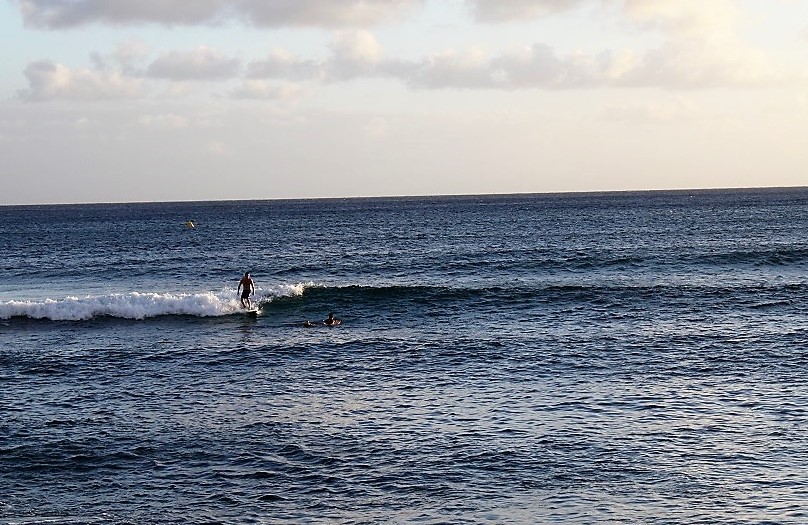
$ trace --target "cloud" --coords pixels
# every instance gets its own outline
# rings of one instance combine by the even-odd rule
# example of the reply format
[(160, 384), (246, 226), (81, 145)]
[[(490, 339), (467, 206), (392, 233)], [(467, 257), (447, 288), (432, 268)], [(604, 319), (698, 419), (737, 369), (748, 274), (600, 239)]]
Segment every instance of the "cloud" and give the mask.
[(659, 85), (670, 88), (707, 88), (731, 85), (736, 86), (764, 85), (779, 81), (782, 75), (767, 54), (743, 41), (740, 35), (740, 27), (743, 17), (737, 2), (733, 0), (713, 0), (706, 2), (699, 0), (623, 0), (626, 17), (641, 28), (661, 30), (668, 37), (666, 42), (657, 48), (648, 51), (634, 70), (624, 75), (627, 85)]
[(79, 26), (91, 23), (100, 23), (120, 25), (125, 24), (151, 22), (167, 24), (182, 24), (186, 25), (214, 23), (221, 18), (229, 2), (221, 0), (154, 0), (132, 1), (108, 0), (16, 0), (26, 25), (39, 28), (61, 29)]
[(424, 0), (276, 0), (272, 1), (260, 0), (243, 0), (239, 2), (232, 2), (245, 18), (254, 25), (267, 27), (290, 26), (347, 27), (365, 27), (395, 18), (411, 8), (421, 5)]
[(461, 52), (451, 50), (436, 54), (421, 61), (407, 64), (403, 63), (389, 69), (404, 75), (404, 81), (415, 87), (424, 88), (487, 88), (496, 87), (496, 74), (486, 53), (479, 49), (471, 49)]
[(505, 22), (535, 18), (571, 9), (590, 2), (590, 0), (466, 0), (466, 1), (476, 20), (483, 22)]
[(381, 46), (375, 37), (368, 31), (343, 31), (335, 33), (331, 45), (331, 54), (326, 60), (318, 62), (302, 59), (285, 50), (275, 49), (264, 59), (254, 61), (247, 64), (247, 77), (253, 79), (283, 79), (292, 81), (307, 80), (328, 80), (332, 81), (345, 80), (367, 76), (386, 75)]
[(744, 86), (748, 87), (767, 85), (779, 82), (783, 77), (771, 63), (769, 57), (763, 52), (734, 41), (689, 40), (674, 41), (646, 53), (637, 66), (622, 76), (623, 85), (639, 87), (656, 86), (674, 89), (713, 88), (728, 86)]
[(311, 79), (322, 75), (323, 68), (322, 65), (314, 61), (302, 59), (283, 49), (275, 49), (264, 59), (258, 60), (250, 62), (247, 67), (247, 78), (258, 79), (282, 78), (290, 80), (296, 80)]
[(72, 70), (65, 66), (48, 60), (41, 60), (29, 64), (25, 69), (24, 73), (29, 83), (29, 88), (19, 92), (20, 97), (29, 101), (41, 101), (57, 99), (82, 100), (121, 99), (137, 97), (143, 95), (143, 85), (141, 80), (125, 77), (118, 73), (107, 73), (86, 69)]
[(275, 84), (262, 80), (246, 80), (242, 86), (234, 90), (230, 94), (231, 98), (238, 99), (267, 100), (288, 100), (297, 98), (303, 95), (305, 91), (301, 86), (290, 84)]
[(39, 28), (62, 29), (97, 23), (119, 25), (149, 23), (172, 25), (214, 25), (237, 19), (252, 25), (264, 27), (303, 26), (332, 27), (353, 27), (373, 25), (400, 15), (408, 9), (421, 4), (422, 0), (178, 0), (16, 0), (26, 25)]
[(241, 68), (241, 59), (227, 57), (215, 50), (204, 46), (201, 46), (191, 52), (175, 51), (165, 53), (149, 65), (146, 72), (147, 77), (174, 80), (225, 80), (237, 76)]
[(331, 47), (332, 57), (327, 68), (330, 78), (347, 79), (365, 75), (376, 75), (382, 60), (382, 49), (375, 37), (367, 31), (337, 32)]
[(143, 60), (147, 58), (151, 51), (150, 46), (141, 40), (137, 39), (131, 39), (117, 44), (113, 52), (106, 54), (95, 52), (91, 54), (91, 58), (97, 70), (103, 70), (118, 69), (130, 76), (139, 76), (138, 66)]
[(625, 15), (637, 25), (661, 30), (677, 36), (703, 37), (734, 34), (741, 19), (741, 13), (735, 0), (711, 0), (707, 2), (700, 0), (622, 0)]
[(466, 0), (480, 21), (497, 22), (533, 18), (590, 4), (620, 15), (636, 28), (645, 31), (658, 31), (663, 37), (662, 43), (650, 49), (605, 50), (598, 53), (574, 52), (561, 57), (549, 44), (538, 43), (486, 59), (481, 52), (446, 52), (412, 65), (408, 83), (423, 88), (498, 88), (505, 89), (536, 88), (569, 89), (603, 87), (652, 87), (683, 89), (769, 85), (780, 81), (784, 76), (766, 53), (743, 41), (740, 30), (744, 17), (737, 0), (567, 0)]
[(580, 89), (608, 87), (623, 87), (677, 89), (696, 89), (732, 86), (754, 87), (775, 84), (783, 78), (764, 53), (736, 42), (726, 43), (698, 40), (676, 40), (642, 53), (629, 50), (621, 51), (606, 51), (595, 54), (578, 51), (562, 56), (553, 47), (543, 43), (538, 43), (489, 58), (482, 50), (473, 49), (463, 52), (448, 51), (417, 62), (401, 63), (387, 63), (380, 69), (414, 87), (429, 89), (455, 88), (468, 89)]
[(472, 49), (462, 52), (451, 51), (435, 55), (421, 61), (395, 65), (390, 63), (386, 70), (391, 72), (413, 87), (427, 89), (458, 88), (473, 89), (579, 89), (622, 85), (626, 77), (636, 69), (640, 60), (631, 53), (619, 53), (605, 52), (595, 55), (577, 52), (562, 56), (553, 47), (543, 43), (537, 43), (494, 56), (489, 56), (481, 49)]
[[(661, 88), (679, 90), (740, 86), (773, 85), (786, 77), (766, 53), (741, 39), (743, 13), (735, 0), (646, 0), (461, 0), (474, 9), (478, 19), (489, 21), (534, 17), (585, 6), (599, 6), (610, 15), (620, 14), (623, 21), (644, 32), (655, 32), (652, 46), (610, 50), (561, 52), (548, 43), (538, 42), (496, 53), (481, 48), (451, 49), (414, 59), (388, 58), (376, 37), (367, 30), (355, 29), (336, 31), (324, 59), (310, 59), (276, 47), (265, 57), (245, 63), (204, 45), (190, 51), (167, 51), (148, 64), (149, 46), (138, 40), (123, 41), (111, 53), (91, 55), (96, 69), (72, 71), (49, 60), (31, 64), (26, 72), (31, 87), (20, 94), (29, 101), (53, 98), (94, 98), (86, 93), (98, 93), (100, 98), (135, 96), (149, 79), (171, 80), (171, 90), (179, 97), (199, 88), (198, 81), (239, 81), (243, 84), (227, 94), (234, 99), (287, 100), (302, 95), (301, 81), (311, 85), (367, 78), (387, 78), (417, 89), (590, 89), (608, 87)], [(280, 0), (269, 2), (254, 0), (201, 0), (199, 4), (209, 10), (247, 18), (252, 23), (258, 23), (256, 16), (277, 16), (281, 20), (307, 20), (314, 23), (318, 17), (338, 9), (344, 20), (373, 18), (419, 4), (421, 0), (362, 1), (356, 0)], [(149, 5), (155, 17), (163, 9), (172, 16), (194, 18), (173, 0), (133, 2), (139, 6), (122, 7), (106, 0), (17, 0), (24, 10), (54, 15), (83, 7), (97, 13), (138, 13)]]

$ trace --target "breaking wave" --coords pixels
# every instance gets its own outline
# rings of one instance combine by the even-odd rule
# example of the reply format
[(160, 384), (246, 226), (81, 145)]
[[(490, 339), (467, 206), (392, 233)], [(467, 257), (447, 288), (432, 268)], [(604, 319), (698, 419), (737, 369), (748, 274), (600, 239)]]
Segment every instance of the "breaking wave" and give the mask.
[[(0, 319), (20, 318), (39, 319), (58, 321), (72, 321), (87, 320), (99, 317), (108, 317), (128, 319), (143, 319), (169, 315), (184, 315), (200, 317), (213, 317), (235, 314), (242, 310), (239, 300), (232, 290), (222, 290), (193, 293), (164, 293), (142, 292), (116, 293), (100, 295), (72, 296), (55, 299), (49, 298), (41, 300), (11, 300), (0, 303)], [(306, 285), (302, 284), (278, 285), (269, 289), (258, 289), (253, 299), (254, 303), (265, 304), (281, 297), (293, 297), (302, 295)]]

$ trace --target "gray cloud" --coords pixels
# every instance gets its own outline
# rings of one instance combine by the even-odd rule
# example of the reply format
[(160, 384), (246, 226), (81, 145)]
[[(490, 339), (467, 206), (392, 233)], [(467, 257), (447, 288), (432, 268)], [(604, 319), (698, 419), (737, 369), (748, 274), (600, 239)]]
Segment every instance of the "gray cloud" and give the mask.
[(113, 52), (106, 54), (95, 52), (91, 53), (90, 57), (94, 65), (97, 70), (106, 71), (118, 69), (128, 76), (139, 76), (142, 74), (141, 67), (141, 62), (147, 58), (150, 52), (150, 48), (145, 42), (135, 39), (131, 39), (117, 45)]
[(534, 18), (571, 9), (592, 1), (590, 0), (465, 0), (476, 19), (483, 22), (504, 22), (516, 20)]
[(481, 51), (468, 51), (464, 53), (448, 52), (416, 62), (386, 63), (385, 68), (388, 74), (399, 78), (412, 87), (426, 89), (458, 88), (463, 89), (564, 89), (589, 88), (607, 85), (616, 82), (613, 74), (615, 59), (609, 52), (596, 56), (584, 54), (573, 54), (562, 58), (550, 45), (539, 43), (508, 53), (490, 57)]
[(261, 79), (282, 78), (290, 80), (302, 80), (313, 79), (322, 75), (323, 68), (321, 64), (311, 60), (305, 60), (281, 49), (275, 49), (266, 58), (250, 62), (247, 67), (247, 77), (253, 79)]
[(269, 27), (286, 26), (353, 27), (357, 27), (373, 25), (398, 16), (408, 9), (422, 4), (424, 0), (276, 0), (272, 1), (260, 0), (240, 0), (237, 8), (248, 21), (256, 25)]
[(422, 4), (422, 0), (181, 0), (16, 0), (27, 26), (54, 29), (70, 28), (93, 23), (124, 24), (154, 23), (172, 25), (214, 25), (235, 19), (260, 27), (305, 26), (336, 27), (365, 26), (379, 23), (399, 15), (407, 9)]
[(217, 51), (207, 47), (202, 46), (190, 52), (174, 51), (163, 54), (148, 66), (146, 73), (148, 77), (175, 80), (226, 80), (237, 76), (241, 69), (241, 59), (231, 58), (223, 55)]
[(92, 23), (124, 24), (149, 22), (190, 25), (214, 23), (222, 18), (226, 12), (228, 5), (233, 3), (226, 0), (145, 0), (131, 1), (109, 0), (16, 0), (26, 25), (43, 28), (58, 29), (74, 27)]

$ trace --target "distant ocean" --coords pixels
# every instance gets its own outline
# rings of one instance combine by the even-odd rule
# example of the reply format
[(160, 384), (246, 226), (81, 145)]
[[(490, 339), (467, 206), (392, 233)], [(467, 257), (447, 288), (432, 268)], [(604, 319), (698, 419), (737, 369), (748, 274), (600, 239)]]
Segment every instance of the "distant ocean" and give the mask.
[[(0, 524), (131, 524), (436, 523), (808, 524), (808, 189), (752, 190), (0, 207)], [(241, 312), (235, 288), (244, 271), (252, 271), (261, 312), (255, 319)], [(339, 327), (303, 327), (304, 320), (323, 320), (331, 312), (343, 321)]]

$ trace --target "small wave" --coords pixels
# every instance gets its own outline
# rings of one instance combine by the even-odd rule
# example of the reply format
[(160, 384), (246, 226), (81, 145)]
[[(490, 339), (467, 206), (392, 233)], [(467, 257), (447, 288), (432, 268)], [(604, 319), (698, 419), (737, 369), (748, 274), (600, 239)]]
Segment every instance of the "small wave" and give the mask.
[[(136, 320), (171, 315), (184, 315), (202, 317), (211, 317), (229, 315), (241, 311), (240, 301), (232, 290), (198, 292), (194, 293), (163, 293), (141, 292), (117, 293), (102, 295), (70, 296), (59, 299), (29, 300), (12, 300), (0, 303), (0, 319), (23, 318), (59, 321), (74, 321), (87, 320), (99, 317), (110, 317)], [(303, 294), (304, 284), (277, 285), (269, 289), (258, 289), (253, 301), (261, 304), (268, 303), (279, 297), (299, 296)]]
[(700, 257), (701, 261), (708, 264), (717, 265), (739, 265), (768, 266), (779, 266), (802, 265), (808, 262), (808, 248), (800, 247), (777, 247), (768, 249), (752, 250), (738, 250), (720, 253), (711, 254)]

